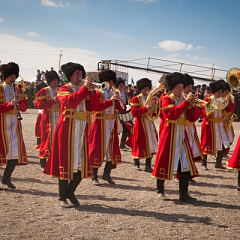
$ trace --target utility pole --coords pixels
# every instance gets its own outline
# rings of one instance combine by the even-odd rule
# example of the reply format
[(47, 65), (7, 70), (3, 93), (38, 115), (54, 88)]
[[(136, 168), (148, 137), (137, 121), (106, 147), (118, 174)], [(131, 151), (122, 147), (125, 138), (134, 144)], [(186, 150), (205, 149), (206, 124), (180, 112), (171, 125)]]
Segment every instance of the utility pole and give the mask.
[(61, 49), (59, 56), (59, 61), (58, 72), (60, 69), (61, 63), (62, 51)]

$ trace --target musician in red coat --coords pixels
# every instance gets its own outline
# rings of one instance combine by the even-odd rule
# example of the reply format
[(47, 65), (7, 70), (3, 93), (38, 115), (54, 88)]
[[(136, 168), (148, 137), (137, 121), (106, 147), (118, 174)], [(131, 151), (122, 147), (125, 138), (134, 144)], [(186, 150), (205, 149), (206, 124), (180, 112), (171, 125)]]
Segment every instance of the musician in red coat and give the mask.
[(82, 80), (85, 76), (85, 70), (82, 65), (75, 63), (68, 63), (60, 66), (70, 83), (60, 87), (57, 95), (60, 102), (60, 117), (57, 124), (54, 135), (51, 153), (43, 172), (51, 176), (59, 178), (59, 205), (62, 207), (70, 207), (66, 201), (67, 197), (76, 207), (80, 205), (74, 193), (82, 178), (92, 177), (92, 171), (89, 164), (88, 151), (88, 141), (87, 110), (92, 111), (99, 101), (94, 92), (91, 96), (89, 89), (92, 83), (91, 78), (87, 77), (83, 86), (81, 86)]
[(48, 87), (42, 88), (38, 93), (37, 91), (36, 97), (33, 102), (36, 109), (42, 109), (42, 112), (40, 126), (40, 130), (41, 142), (39, 146), (39, 151), (40, 165), (42, 169), (44, 169), (46, 162), (50, 155), (51, 151), (53, 135), (59, 118), (60, 109), (59, 102), (57, 95), (58, 87), (57, 87), (60, 81), (58, 74), (54, 70), (46, 72), (45, 77), (48, 83)]
[[(216, 161), (215, 168), (224, 169), (226, 168), (222, 164), (222, 160), (225, 149), (228, 150), (232, 142), (229, 138), (228, 134), (224, 125), (224, 113), (233, 112), (234, 110), (234, 104), (231, 102), (229, 97), (224, 97), (226, 98), (221, 97), (223, 89), (223, 85), (221, 80), (209, 84), (212, 94), (208, 97), (203, 100), (208, 102), (207, 107), (207, 111), (203, 110), (204, 119), (203, 119), (201, 131), (201, 147), (204, 155), (204, 159), (202, 163), (202, 170), (208, 170), (207, 165), (207, 155), (212, 155), (216, 156)], [(220, 100), (220, 107), (225, 107), (224, 111), (218, 108), (218, 106), (214, 108), (214, 104), (218, 103)]]
[(238, 194), (240, 197), (240, 135), (238, 139), (238, 140), (232, 155), (228, 161), (227, 162), (227, 169), (230, 170), (238, 171), (238, 175), (237, 186)]
[(150, 104), (146, 105), (146, 100), (149, 93), (152, 87), (152, 82), (147, 78), (142, 78), (136, 82), (137, 88), (140, 94), (134, 97), (131, 102), (131, 107), (132, 105), (131, 111), (135, 119), (133, 130), (132, 139), (132, 156), (134, 159), (134, 165), (136, 170), (140, 170), (140, 159), (144, 158), (146, 159), (145, 164), (145, 172), (152, 172), (151, 162), (154, 153), (156, 153), (158, 145), (158, 136), (154, 122), (148, 119), (146, 115), (147, 113), (152, 111), (152, 107)]
[(100, 168), (105, 158), (106, 162), (102, 179), (106, 181), (111, 184), (115, 184), (111, 177), (111, 170), (118, 164), (122, 162), (120, 150), (119, 145), (117, 126), (118, 121), (117, 109), (122, 111), (119, 102), (120, 99), (117, 91), (113, 91), (111, 90), (113, 86), (116, 81), (116, 73), (111, 70), (106, 70), (99, 73), (99, 78), (100, 82), (105, 84), (106, 86), (108, 81), (108, 87), (101, 87), (103, 88), (96, 93), (100, 101), (99, 107), (95, 111), (93, 121), (90, 129), (89, 136), (89, 154), (91, 165), (94, 175), (92, 179), (92, 184), (98, 186), (100, 185), (98, 178), (98, 168)]
[(2, 180), (3, 184), (7, 185), (8, 188), (15, 189), (16, 187), (12, 184), (11, 180), (11, 176), (14, 170), (16, 165), (27, 165), (27, 156), (25, 146), (23, 139), (22, 129), (21, 122), (18, 118), (17, 110), (25, 112), (27, 109), (27, 100), (26, 96), (22, 92), (20, 88), (16, 88), (15, 91), (13, 85), (15, 81), (19, 75), (19, 67), (17, 63), (10, 62), (10, 63), (1, 65), (2, 80), (4, 80), (4, 84), (0, 84), (0, 129), (0, 165), (6, 165)]
[(186, 202), (191, 202), (197, 200), (188, 195), (189, 176), (199, 176), (198, 172), (194, 162), (194, 159), (185, 128), (185, 124), (186, 120), (193, 122), (197, 120), (201, 114), (201, 110), (197, 108), (189, 110), (190, 104), (189, 102), (193, 100), (195, 96), (190, 92), (184, 100), (182, 94), (185, 83), (185, 76), (179, 73), (174, 73), (165, 75), (166, 88), (172, 92), (171, 94), (163, 97), (162, 102), (162, 110), (165, 117), (165, 124), (159, 140), (159, 144), (152, 176), (157, 179), (157, 189), (160, 199), (166, 199), (164, 192), (164, 184), (165, 180), (171, 180), (176, 173), (179, 172), (179, 186), (180, 200)]

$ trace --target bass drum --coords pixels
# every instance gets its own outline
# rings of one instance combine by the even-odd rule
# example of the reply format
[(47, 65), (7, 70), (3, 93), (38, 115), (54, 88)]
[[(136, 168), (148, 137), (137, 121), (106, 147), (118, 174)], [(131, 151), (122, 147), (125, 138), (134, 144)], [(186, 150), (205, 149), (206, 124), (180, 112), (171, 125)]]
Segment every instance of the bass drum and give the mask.
[(134, 118), (134, 117), (131, 112), (131, 106), (129, 105), (127, 105), (126, 111), (123, 113), (118, 112), (119, 119), (121, 123), (124, 123), (132, 121)]

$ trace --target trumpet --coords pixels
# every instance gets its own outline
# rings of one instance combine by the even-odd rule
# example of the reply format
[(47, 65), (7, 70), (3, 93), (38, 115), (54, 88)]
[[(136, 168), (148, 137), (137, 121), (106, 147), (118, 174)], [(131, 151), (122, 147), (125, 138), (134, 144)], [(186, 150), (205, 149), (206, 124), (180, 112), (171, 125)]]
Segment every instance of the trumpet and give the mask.
[[(96, 88), (93, 90), (101, 89), (102, 91), (106, 91), (106, 92), (110, 90), (109, 85), (109, 83), (105, 81), (105, 82), (100, 83), (93, 80), (91, 83), (92, 83), (92, 85)], [(82, 82), (84, 82), (87, 80), (82, 80), (81, 78)], [(89, 90), (92, 91), (91, 87)]]

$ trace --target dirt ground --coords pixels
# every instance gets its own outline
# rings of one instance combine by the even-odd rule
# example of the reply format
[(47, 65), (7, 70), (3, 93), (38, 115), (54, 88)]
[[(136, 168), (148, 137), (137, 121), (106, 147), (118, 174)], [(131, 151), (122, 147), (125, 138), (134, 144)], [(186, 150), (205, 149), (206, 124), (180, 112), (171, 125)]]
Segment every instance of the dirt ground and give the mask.
[[(202, 171), (200, 163), (197, 164), (201, 177), (196, 178), (197, 183), (189, 186), (189, 194), (199, 200), (192, 204), (180, 204), (178, 200), (178, 184), (173, 181), (166, 181), (166, 195), (170, 201), (162, 201), (158, 199), (155, 189), (156, 181), (150, 177), (150, 173), (134, 171), (131, 152), (122, 152), (123, 163), (111, 172), (116, 185), (110, 185), (101, 179), (102, 186), (93, 186), (90, 179), (84, 179), (76, 190), (76, 194), (81, 206), (77, 208), (62, 209), (58, 205), (58, 189), (57, 180), (43, 174), (39, 166), (38, 152), (35, 148), (36, 142), (34, 134), (34, 126), (38, 110), (30, 109), (23, 116), (22, 125), (29, 163), (27, 166), (17, 166), (11, 179), (18, 189), (10, 190), (0, 183), (0, 239), (70, 239), (74, 240), (83, 239), (199, 239), (240, 239), (240, 198), (237, 194), (236, 186), (237, 182), (237, 172), (226, 170), (215, 170), (214, 165), (215, 160), (209, 156), (208, 160), (210, 170), (206, 172)], [(231, 150), (233, 150), (240, 131), (240, 123), (233, 122), (236, 138)], [(0, 179), (3, 175), (4, 167), (0, 167)], [(103, 173), (103, 166), (99, 171), (99, 177)], [(141, 160), (141, 168), (144, 169), (144, 160)], [(200, 130), (200, 123), (197, 123), (197, 129)], [(160, 122), (156, 122), (157, 127)]]

